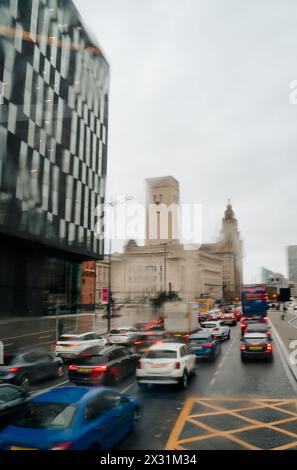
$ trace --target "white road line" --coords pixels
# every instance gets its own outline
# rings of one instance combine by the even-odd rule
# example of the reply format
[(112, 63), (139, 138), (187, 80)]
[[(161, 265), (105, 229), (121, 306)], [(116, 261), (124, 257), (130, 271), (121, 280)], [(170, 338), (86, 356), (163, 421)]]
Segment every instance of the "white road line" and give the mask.
[(16, 339), (24, 337), (37, 335), (41, 333), (46, 333), (54, 331), (56, 331), (55, 329), (51, 329), (51, 330), (38, 331), (33, 333), (29, 333), (21, 335), (9, 337), (3, 338), (1, 338), (3, 342), (5, 340)]
[(125, 393), (137, 383), (135, 382), (132, 383), (128, 386), (124, 388), (124, 389), (119, 392), (124, 393)]
[(38, 339), (44, 339), (52, 337), (52, 335), (47, 335), (43, 336), (39, 336)]
[(64, 384), (69, 383), (69, 380), (62, 382), (51, 387), (46, 388), (44, 389), (40, 389), (32, 392), (31, 395), (33, 397), (37, 396), (42, 393), (52, 390), (59, 387)]

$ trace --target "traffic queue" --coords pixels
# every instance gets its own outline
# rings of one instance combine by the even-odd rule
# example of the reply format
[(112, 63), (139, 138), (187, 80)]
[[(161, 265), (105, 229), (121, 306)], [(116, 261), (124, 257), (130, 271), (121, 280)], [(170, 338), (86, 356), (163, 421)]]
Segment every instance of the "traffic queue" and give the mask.
[[(242, 334), (240, 350), (242, 360), (263, 357), (271, 360), (273, 356), (271, 332), (267, 321), (244, 321), (240, 306), (224, 306), (198, 314), (194, 305), (169, 303), (164, 309), (164, 317), (147, 323), (113, 328), (109, 334), (99, 335), (94, 332), (80, 333), (68, 333), (60, 336), (55, 345), (54, 353), (34, 350), (4, 355), (4, 364), (0, 366), (0, 440), (0, 449), (14, 450), (27, 449), (77, 450), (82, 449), (110, 449), (134, 429), (141, 417), (143, 410), (139, 399), (121, 392), (116, 387), (128, 377), (135, 377), (138, 387), (142, 390), (155, 385), (170, 385), (185, 389), (195, 376), (198, 360), (215, 361), (222, 351), (222, 342), (230, 340), (231, 328), (240, 322)], [(56, 386), (49, 390), (32, 393), (29, 389), (31, 385), (46, 379), (63, 377), (66, 368), (69, 383), (65, 386)]]

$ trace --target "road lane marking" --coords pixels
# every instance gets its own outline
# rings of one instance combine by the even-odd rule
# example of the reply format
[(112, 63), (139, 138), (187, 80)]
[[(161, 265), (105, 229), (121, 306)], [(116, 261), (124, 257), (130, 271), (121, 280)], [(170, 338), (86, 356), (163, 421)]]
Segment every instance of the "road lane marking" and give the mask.
[(2, 340), (8, 340), (22, 338), (24, 337), (37, 335), (41, 333), (47, 333), (53, 331), (57, 331), (54, 329), (50, 330), (48, 330), (40, 331), (32, 333), (23, 334), (23, 335), (14, 336), (10, 337), (2, 338)]
[(61, 382), (60, 383), (50, 387), (44, 389), (40, 389), (32, 391), (31, 396), (37, 396), (42, 393), (52, 390), (59, 387), (59, 386), (63, 385), (67, 383), (70, 383), (68, 379), (67, 381)]
[(126, 387), (122, 390), (120, 390), (121, 393), (125, 393), (137, 383), (135, 382), (132, 383)]
[(195, 403), (195, 398), (193, 397), (189, 397), (185, 402), (183, 408), (178, 417), (175, 424), (171, 434), (166, 445), (165, 450), (170, 450), (174, 448), (173, 445), (177, 445), (176, 444), (184, 426), (184, 423), (192, 408), (194, 401)]
[[(243, 449), (255, 450), (262, 449), (247, 441), (249, 434), (245, 439), (245, 433), (252, 430), (270, 430), (279, 434), (280, 437), (286, 436), (292, 440), (285, 445), (277, 446), (270, 450), (283, 450), (297, 446), (297, 433), (278, 427), (279, 425), (292, 422), (297, 420), (297, 399), (270, 399), (262, 398), (258, 399), (217, 397), (215, 398), (203, 398), (201, 399), (192, 397), (187, 399), (164, 449), (168, 450), (181, 449), (179, 448), (187, 449), (187, 444), (197, 442), (208, 441), (212, 439), (222, 438), (229, 441), (239, 444)], [(228, 418), (232, 420), (236, 420), (235, 427), (231, 424), (227, 430), (220, 429), (220, 425), (216, 428), (209, 425), (203, 419), (212, 416), (221, 416), (224, 423), (228, 422)], [(197, 427), (197, 436), (193, 430), (193, 436), (181, 440), (182, 433), (189, 423)], [(257, 418), (253, 418), (243, 415), (241, 413), (248, 410), (254, 411), (263, 410), (263, 421)], [(279, 412), (281, 416), (286, 415), (287, 417), (269, 422), (266, 421), (268, 413), (272, 410)], [(195, 405), (206, 407), (206, 412), (197, 414), (190, 414)], [(296, 407), (296, 412), (290, 411), (283, 407), (288, 404), (294, 404)], [(233, 401), (236, 409), (229, 408)], [(242, 407), (236, 407), (237, 404), (243, 403)], [(227, 403), (226, 407), (217, 403)], [(250, 402), (250, 406), (246, 406), (246, 402)], [(201, 435), (201, 429), (206, 433)], [(211, 443), (213, 448), (214, 442)], [(265, 447), (265, 440), (263, 440)]]

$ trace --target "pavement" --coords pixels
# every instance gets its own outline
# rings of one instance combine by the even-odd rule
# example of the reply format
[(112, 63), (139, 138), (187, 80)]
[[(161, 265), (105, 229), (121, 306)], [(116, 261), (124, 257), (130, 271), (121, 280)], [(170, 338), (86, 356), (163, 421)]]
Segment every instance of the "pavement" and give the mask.
[(274, 310), (269, 311), (269, 316), (271, 323), (272, 328), (273, 336), (278, 342), (279, 346), (282, 350), (283, 356), (284, 356), (294, 378), (297, 382), (297, 315), (297, 311), (291, 310), (287, 312), (284, 320), (281, 319), (282, 312)]

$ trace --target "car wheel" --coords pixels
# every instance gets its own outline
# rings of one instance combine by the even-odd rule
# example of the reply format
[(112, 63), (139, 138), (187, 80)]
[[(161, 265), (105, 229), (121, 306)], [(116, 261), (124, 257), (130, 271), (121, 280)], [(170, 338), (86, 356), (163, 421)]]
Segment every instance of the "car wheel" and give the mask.
[(246, 358), (242, 355), (241, 356), (241, 360), (242, 362), (246, 362)]
[(230, 340), (230, 329), (226, 337), (227, 340)]
[(24, 375), (23, 375), (19, 382), (19, 384), (20, 386), (25, 388), (30, 386), (30, 379), (28, 375), (26, 374)]
[(188, 385), (188, 375), (187, 371), (184, 371), (183, 376), (180, 382), (180, 385), (182, 389), (186, 389)]
[(62, 365), (60, 364), (59, 364), (56, 370), (56, 378), (59, 378), (63, 376), (64, 374), (64, 370)]

